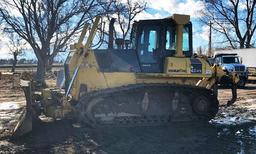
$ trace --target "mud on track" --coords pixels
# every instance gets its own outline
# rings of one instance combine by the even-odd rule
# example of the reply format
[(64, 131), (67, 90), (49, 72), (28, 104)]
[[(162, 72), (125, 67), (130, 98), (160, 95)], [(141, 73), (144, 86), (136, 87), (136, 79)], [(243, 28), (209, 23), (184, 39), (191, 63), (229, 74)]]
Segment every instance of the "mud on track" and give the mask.
[(225, 107), (226, 100), (230, 98), (231, 95), (229, 90), (221, 89), (219, 95), (221, 105), (219, 113), (213, 122), (208, 124), (202, 123), (173, 123), (168, 126), (148, 127), (126, 128), (106, 128), (94, 129), (87, 126), (80, 125), (75, 122), (70, 120), (66, 120), (44, 123), (35, 124), (33, 132), (21, 138), (10, 140), (0, 140), (0, 153), (101, 153), (120, 154), (139, 153), (151, 154), (160, 153), (164, 154), (169, 153), (256, 153), (256, 137), (255, 110), (256, 86), (252, 85), (248, 85), (247, 89), (238, 89), (238, 102), (229, 108)]

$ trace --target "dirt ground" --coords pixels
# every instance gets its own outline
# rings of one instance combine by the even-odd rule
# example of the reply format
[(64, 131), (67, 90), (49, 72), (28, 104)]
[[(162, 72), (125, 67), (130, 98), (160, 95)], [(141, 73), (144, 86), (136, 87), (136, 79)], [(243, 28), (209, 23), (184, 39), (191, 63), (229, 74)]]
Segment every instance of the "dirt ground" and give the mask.
[(219, 90), (219, 96), (220, 106), (219, 111), (216, 117), (212, 122), (215, 123), (219, 124), (234, 125), (241, 124), (251, 122), (256, 122), (256, 85), (254, 84), (247, 84), (245, 88), (242, 89), (238, 89), (237, 97), (238, 96), (236, 103), (229, 107), (226, 106), (226, 102), (231, 98), (231, 90), (225, 89), (224, 88)]
[(33, 131), (25, 136), (14, 139), (3, 137), (10, 133), (16, 122), (17, 118), (24, 108), (24, 104), (25, 98), (20, 88), (10, 89), (12, 85), (11, 81), (0, 81), (0, 131), (2, 139), (0, 139), (0, 153), (69, 153), (78, 153), (113, 154), (145, 153), (149, 154), (162, 153), (248, 153), (256, 153), (256, 85), (252, 84), (248, 84), (245, 89), (238, 89), (238, 101), (233, 105), (227, 108), (226, 103), (231, 96), (231, 91), (223, 88), (219, 90), (220, 110), (216, 117), (209, 124), (201, 123), (174, 123), (169, 126), (146, 127), (132, 128), (105, 128), (95, 129), (81, 124), (71, 120), (62, 120), (51, 122), (40, 122), (33, 125)]
[(12, 132), (14, 128), (17, 123), (17, 121), (24, 109), (26, 102), (26, 100), (23, 91), (19, 86), (15, 85), (14, 84), (13, 80), (12, 75), (6, 74), (2, 75), (2, 79), (0, 81), (0, 137), (4, 137), (9, 136)]

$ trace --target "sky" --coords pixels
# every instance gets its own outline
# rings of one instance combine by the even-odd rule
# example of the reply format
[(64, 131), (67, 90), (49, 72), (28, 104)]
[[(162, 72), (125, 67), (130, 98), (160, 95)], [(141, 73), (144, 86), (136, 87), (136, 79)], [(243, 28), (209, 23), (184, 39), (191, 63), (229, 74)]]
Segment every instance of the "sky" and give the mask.
[[(145, 19), (158, 19), (168, 17), (175, 13), (191, 15), (191, 20), (193, 24), (193, 47), (195, 51), (200, 45), (203, 48), (207, 48), (208, 44), (209, 28), (207, 25), (203, 25), (199, 22), (199, 18), (201, 17), (200, 11), (204, 9), (204, 5), (202, 1), (198, 0), (146, 0), (148, 9), (143, 12), (136, 17), (136, 20)], [(9, 49), (7, 45), (8, 41), (8, 39), (4, 34), (0, 33), (0, 59), (3, 58), (11, 58), (11, 54), (9, 53)], [(25, 56), (29, 59), (34, 58), (34, 54), (26, 54)]]
[(200, 18), (202, 14), (199, 12), (201, 11), (205, 8), (204, 4), (202, 0), (146, 0), (148, 7), (148, 9), (140, 14), (136, 17), (137, 20), (142, 19), (157, 19), (164, 18), (176, 13), (190, 15), (193, 27), (193, 47), (195, 51), (198, 47), (206, 48), (208, 47), (209, 33), (209, 26), (205, 25), (202, 24), (199, 19)]

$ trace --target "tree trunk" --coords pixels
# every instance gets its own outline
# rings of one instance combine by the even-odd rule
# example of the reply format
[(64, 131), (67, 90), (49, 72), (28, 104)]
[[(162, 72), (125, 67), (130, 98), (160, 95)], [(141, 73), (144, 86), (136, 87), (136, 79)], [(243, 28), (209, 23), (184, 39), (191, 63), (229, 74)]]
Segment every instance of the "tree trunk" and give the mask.
[(49, 72), (52, 70), (52, 66), (54, 61), (53, 58), (54, 57), (50, 57), (48, 61), (46, 71)]
[(238, 48), (243, 49), (244, 47), (244, 41), (241, 41), (240, 39), (240, 47)]
[(44, 85), (45, 85), (45, 79), (46, 69), (46, 65), (47, 61), (41, 60), (38, 59), (37, 67), (36, 80), (39, 84)]
[(17, 62), (17, 53), (15, 51), (13, 54), (13, 58), (15, 58), (13, 60), (12, 71), (14, 74), (16, 66)]
[(245, 48), (251, 48), (251, 43), (252, 35), (248, 36), (248, 37), (246, 41)]

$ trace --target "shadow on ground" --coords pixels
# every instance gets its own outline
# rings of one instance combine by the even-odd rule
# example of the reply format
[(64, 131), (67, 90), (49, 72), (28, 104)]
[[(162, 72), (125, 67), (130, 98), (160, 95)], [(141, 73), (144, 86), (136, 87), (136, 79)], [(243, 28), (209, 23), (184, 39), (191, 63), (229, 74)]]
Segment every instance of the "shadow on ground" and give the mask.
[(11, 152), (24, 153), (108, 153), (113, 154), (146, 153), (144, 154), (167, 153), (254, 153), (256, 150), (256, 128), (254, 124), (248, 124), (234, 127), (228, 126), (216, 126), (208, 124), (196, 123), (173, 123), (168, 126), (125, 128), (101, 128), (93, 129), (85, 126), (77, 127), (72, 126), (72, 121), (64, 120), (51, 123), (41, 123), (36, 125), (33, 132), (24, 137), (6, 142), (8, 141), (1, 141), (0, 148), (1, 148), (0, 153), (7, 153)]

